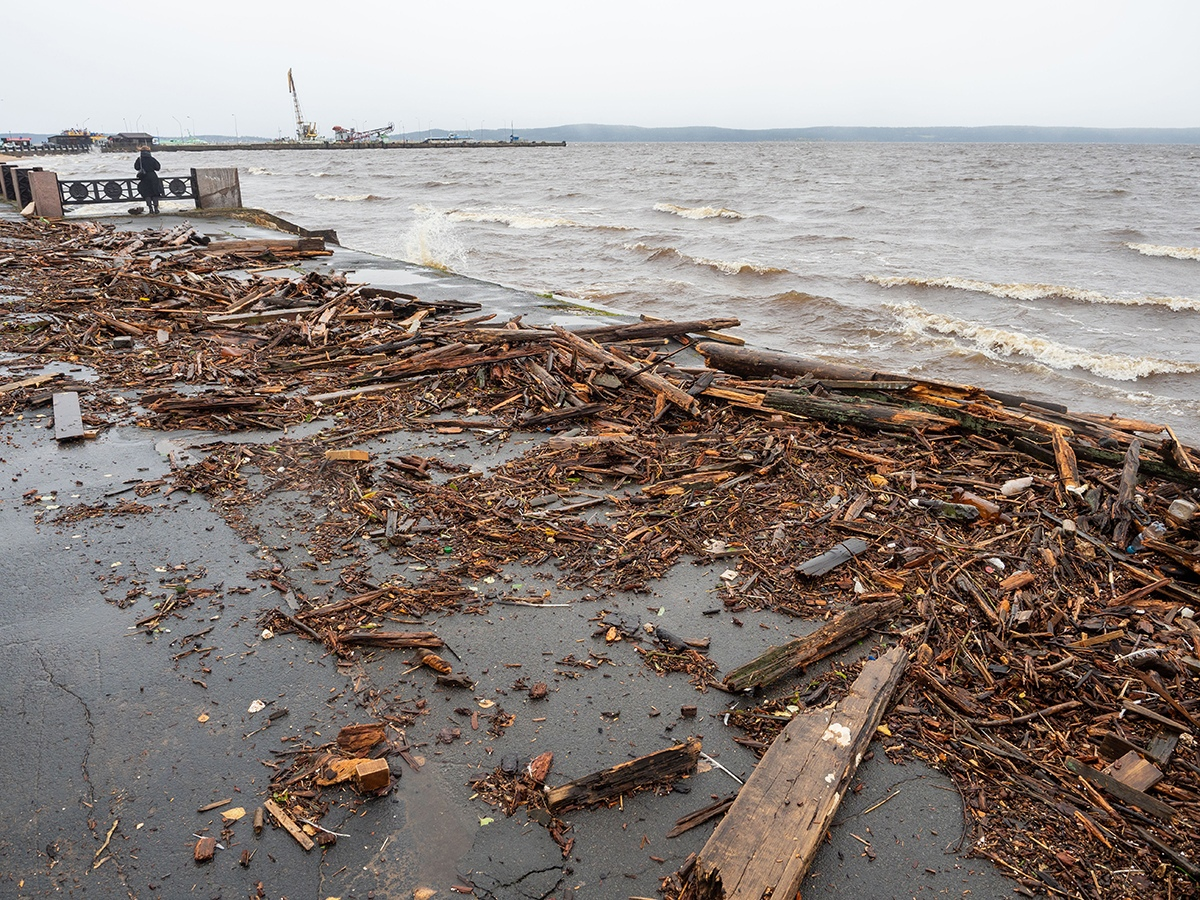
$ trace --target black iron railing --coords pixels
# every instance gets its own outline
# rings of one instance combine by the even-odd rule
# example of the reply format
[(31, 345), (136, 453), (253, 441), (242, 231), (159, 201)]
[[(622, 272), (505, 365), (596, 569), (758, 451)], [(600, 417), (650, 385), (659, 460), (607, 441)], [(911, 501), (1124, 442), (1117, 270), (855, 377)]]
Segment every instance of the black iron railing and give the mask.
[[(137, 178), (81, 180), (61, 180), (57, 182), (63, 206), (106, 203), (143, 203), (143, 198), (138, 189)], [(161, 177), (164, 191), (163, 199), (196, 199), (197, 193), (194, 178), (190, 176)]]

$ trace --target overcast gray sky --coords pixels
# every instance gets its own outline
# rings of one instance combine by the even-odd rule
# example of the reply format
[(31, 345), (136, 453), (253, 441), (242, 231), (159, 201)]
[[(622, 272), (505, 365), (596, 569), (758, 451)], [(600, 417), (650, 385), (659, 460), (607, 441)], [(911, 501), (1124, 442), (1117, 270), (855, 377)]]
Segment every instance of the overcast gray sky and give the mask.
[(838, 125), (1036, 125), (1200, 127), (1200, 0), (742, 0), (738, 2), (639, 0), (489, 0), (294, 2), (267, 0), (181, 2), (61, 0), (5, 8), (0, 130), (47, 132), (83, 125), (95, 131), (143, 130), (170, 137), (190, 132), (275, 136), (295, 133), (295, 121), (285, 75), (292, 68), (305, 116), (327, 135), (335, 124), (366, 129), (392, 122), (409, 133), (425, 129), (527, 128), (578, 123), (756, 128)]

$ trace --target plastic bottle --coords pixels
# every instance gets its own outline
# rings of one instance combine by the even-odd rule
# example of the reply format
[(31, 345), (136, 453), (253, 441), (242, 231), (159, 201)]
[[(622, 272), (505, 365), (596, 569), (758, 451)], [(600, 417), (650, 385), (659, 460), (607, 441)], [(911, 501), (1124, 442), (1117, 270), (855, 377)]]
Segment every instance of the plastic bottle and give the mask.
[(956, 487), (952, 492), (952, 497), (957, 503), (969, 505), (977, 509), (980, 516), (987, 521), (1000, 520), (1002, 513), (998, 505), (975, 494)]
[(1173, 524), (1177, 526), (1184, 526), (1194, 518), (1197, 512), (1197, 504), (1191, 501), (1184, 499), (1176, 499), (1170, 505), (1166, 513), (1167, 519)]

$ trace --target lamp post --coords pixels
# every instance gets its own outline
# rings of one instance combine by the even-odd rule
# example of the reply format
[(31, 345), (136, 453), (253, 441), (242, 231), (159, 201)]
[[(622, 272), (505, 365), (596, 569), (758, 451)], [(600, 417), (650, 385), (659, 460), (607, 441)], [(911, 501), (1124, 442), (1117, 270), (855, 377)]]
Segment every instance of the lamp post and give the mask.
[(235, 142), (240, 143), (240, 136), (238, 132), (237, 119), (236, 114), (230, 114), (232, 115), (235, 132)]
[(189, 135), (194, 138), (195, 134), (194, 125), (192, 117), (189, 114), (188, 118), (189, 122)]
[(180, 139), (183, 140), (183, 130), (182, 125), (180, 121), (177, 117), (173, 116), (172, 117), (176, 122), (179, 128)]

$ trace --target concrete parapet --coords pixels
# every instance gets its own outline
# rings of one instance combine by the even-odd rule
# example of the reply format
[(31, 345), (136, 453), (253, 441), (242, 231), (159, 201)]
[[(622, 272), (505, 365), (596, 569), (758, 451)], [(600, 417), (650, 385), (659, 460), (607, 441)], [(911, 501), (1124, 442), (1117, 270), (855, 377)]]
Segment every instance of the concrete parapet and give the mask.
[(242, 200), (237, 167), (221, 168), (191, 169), (192, 180), (195, 187), (197, 209), (219, 209), (242, 208)]

